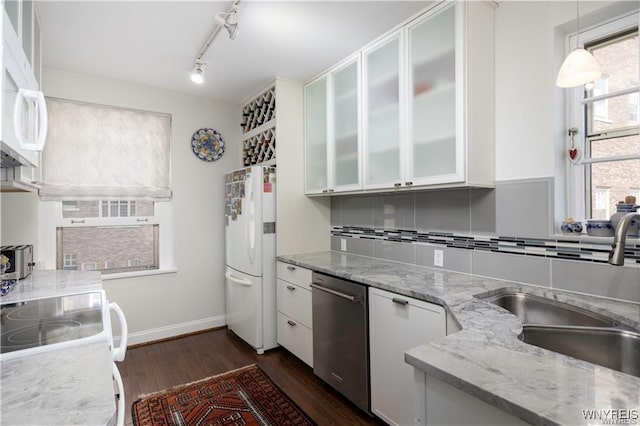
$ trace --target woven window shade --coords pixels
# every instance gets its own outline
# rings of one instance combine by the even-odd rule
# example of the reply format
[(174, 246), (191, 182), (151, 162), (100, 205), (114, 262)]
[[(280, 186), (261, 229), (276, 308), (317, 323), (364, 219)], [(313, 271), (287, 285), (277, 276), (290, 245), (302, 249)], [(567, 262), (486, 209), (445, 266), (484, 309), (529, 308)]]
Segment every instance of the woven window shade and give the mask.
[(46, 98), (49, 121), (47, 141), (42, 156), (42, 185), (39, 191), (41, 200), (64, 200), (122, 198), (143, 198), (155, 200), (167, 200), (171, 198), (170, 179), (170, 149), (171, 119), (170, 115), (50, 98)]

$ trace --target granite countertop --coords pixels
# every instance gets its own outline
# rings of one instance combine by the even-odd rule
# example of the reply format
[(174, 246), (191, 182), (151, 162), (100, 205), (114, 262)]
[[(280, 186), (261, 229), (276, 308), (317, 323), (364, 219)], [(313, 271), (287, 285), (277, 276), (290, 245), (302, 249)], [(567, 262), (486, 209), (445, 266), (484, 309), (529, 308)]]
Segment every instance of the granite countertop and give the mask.
[(71, 293), (75, 293), (87, 291), (97, 291), (102, 290), (101, 272), (95, 271), (50, 270), (34, 270), (28, 277), (18, 281), (13, 290), (7, 295), (0, 297), (0, 303), (12, 303), (20, 301), (59, 296)]
[(496, 306), (473, 297), (495, 294), (499, 289), (510, 288), (546, 297), (604, 314), (633, 329), (640, 331), (640, 304), (595, 297), (489, 278), (335, 252), (321, 252), (297, 255), (279, 256), (278, 260), (444, 306), (460, 330), (449, 334), (446, 338), (411, 349), (405, 353), (405, 360), (410, 364), (514, 416), (533, 424), (589, 424), (582, 414), (582, 409), (640, 409), (640, 378), (595, 365), (524, 343), (517, 338), (522, 330), (522, 323), (516, 316)]
[(8, 425), (96, 425), (115, 424), (116, 408), (112, 378), (111, 354), (107, 341), (94, 343), (17, 358), (2, 362), (1, 375), (2, 387), (1, 391), (2, 405), (0, 423)]
[[(90, 340), (74, 346), (35, 352), (31, 351), (29, 355), (0, 359), (1, 407), (0, 424), (49, 425), (91, 424), (96, 425), (115, 424), (116, 408), (114, 386), (112, 379), (112, 356), (109, 340)], [(19, 281), (13, 291), (0, 299), (1, 304), (102, 290), (101, 272), (48, 270), (36, 270), (28, 277)]]

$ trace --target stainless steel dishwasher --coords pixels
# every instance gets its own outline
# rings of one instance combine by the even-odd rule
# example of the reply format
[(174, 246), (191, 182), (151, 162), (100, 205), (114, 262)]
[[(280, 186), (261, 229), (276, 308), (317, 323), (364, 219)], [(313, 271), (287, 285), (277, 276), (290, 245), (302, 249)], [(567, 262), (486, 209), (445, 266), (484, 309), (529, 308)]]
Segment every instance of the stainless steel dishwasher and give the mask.
[(312, 276), (313, 357), (313, 370), (315, 374), (370, 415), (369, 362), (367, 290), (363, 285), (314, 272)]

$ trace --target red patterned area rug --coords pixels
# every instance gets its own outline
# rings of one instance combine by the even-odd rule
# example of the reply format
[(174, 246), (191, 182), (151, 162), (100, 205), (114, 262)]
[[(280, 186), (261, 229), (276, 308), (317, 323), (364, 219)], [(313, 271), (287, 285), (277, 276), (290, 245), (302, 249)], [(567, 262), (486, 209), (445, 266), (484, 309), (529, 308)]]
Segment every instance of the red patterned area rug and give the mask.
[(164, 391), (142, 396), (132, 404), (133, 424), (137, 426), (162, 425), (196, 425), (200, 426), (211, 425), (316, 425), (313, 421), (269, 379), (257, 365), (251, 365), (242, 368)]

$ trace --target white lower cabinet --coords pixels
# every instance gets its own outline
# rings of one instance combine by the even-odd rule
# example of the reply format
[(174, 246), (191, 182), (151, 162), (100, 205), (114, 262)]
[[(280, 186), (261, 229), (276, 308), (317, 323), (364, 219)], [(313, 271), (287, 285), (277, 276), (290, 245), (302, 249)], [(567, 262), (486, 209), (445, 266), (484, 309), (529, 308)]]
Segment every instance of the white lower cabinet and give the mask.
[(437, 378), (427, 374), (415, 368), (415, 383), (419, 402), (415, 425), (450, 426), (476, 426), (480, 425), (495, 426), (523, 426), (529, 424), (504, 411), (444, 382)]
[(371, 396), (372, 412), (390, 425), (411, 425), (415, 423), (417, 402), (414, 378), (414, 368), (404, 362), (404, 351), (420, 345), (446, 336), (446, 315), (444, 307), (370, 287), (369, 294), (370, 342)]
[(312, 306), (311, 293), (311, 270), (278, 261), (277, 300), (277, 342), (310, 366), (313, 366)]

